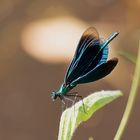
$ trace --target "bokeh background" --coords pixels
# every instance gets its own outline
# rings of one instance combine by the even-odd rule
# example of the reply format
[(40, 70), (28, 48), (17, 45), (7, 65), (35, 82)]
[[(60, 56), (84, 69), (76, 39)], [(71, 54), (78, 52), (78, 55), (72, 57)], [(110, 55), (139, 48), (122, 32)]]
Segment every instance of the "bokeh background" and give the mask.
[[(124, 96), (110, 104), (98, 112), (88, 121), (80, 126), (75, 133), (73, 140), (86, 140), (91, 136), (98, 140), (112, 140), (120, 122), (127, 100), (133, 76), (135, 65), (123, 57), (119, 55), (121, 51), (126, 50), (130, 52), (136, 56), (140, 37), (140, 0), (75, 0), (63, 0), (59, 1), (53, 0), (0, 0), (0, 140), (56, 140), (58, 134), (59, 122), (61, 114), (61, 103), (58, 99), (55, 103), (51, 101), (50, 94), (53, 90), (57, 90), (62, 82), (65, 72), (70, 61), (73, 56), (76, 46), (84, 30), (90, 26), (95, 26), (101, 37), (106, 38), (114, 31), (120, 32), (120, 35), (110, 43), (110, 52), (109, 57), (119, 57), (119, 63), (114, 71), (108, 76), (96, 82), (78, 86), (72, 91), (78, 91), (80, 95), (86, 96), (93, 92), (101, 90), (113, 90), (118, 89), (123, 91)], [(139, 131), (140, 127), (139, 123), (140, 117), (140, 113), (139, 109), (140, 103), (140, 95), (138, 95), (130, 121), (123, 137), (123, 140), (140, 140), (140, 135)]]

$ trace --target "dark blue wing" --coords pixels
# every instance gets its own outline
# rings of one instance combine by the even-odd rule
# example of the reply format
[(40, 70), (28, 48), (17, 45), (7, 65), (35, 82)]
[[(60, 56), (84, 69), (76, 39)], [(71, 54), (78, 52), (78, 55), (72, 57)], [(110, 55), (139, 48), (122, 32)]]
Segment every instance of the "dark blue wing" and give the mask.
[(98, 66), (90, 71), (84, 75), (74, 80), (71, 84), (74, 85), (85, 83), (92, 82), (102, 78), (109, 74), (115, 67), (117, 65), (118, 61), (118, 59), (116, 58), (112, 58), (114, 59), (111, 59), (105, 63), (103, 63)]
[(83, 34), (80, 40), (76, 50), (75, 54), (71, 63), (69, 66), (65, 76), (64, 82), (67, 83), (67, 79), (69, 78), (71, 74), (74, 70), (78, 64), (83, 54), (87, 49), (93, 42), (94, 41), (95, 41), (99, 40), (99, 36), (97, 30), (93, 27), (89, 27)]

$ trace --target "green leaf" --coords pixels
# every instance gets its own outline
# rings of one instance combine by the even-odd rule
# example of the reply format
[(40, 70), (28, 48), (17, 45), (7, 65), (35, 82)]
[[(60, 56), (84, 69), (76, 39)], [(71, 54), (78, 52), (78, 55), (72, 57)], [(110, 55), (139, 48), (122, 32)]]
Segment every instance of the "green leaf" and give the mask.
[[(83, 99), (83, 101), (80, 101), (76, 103), (76, 104), (71, 107), (67, 109), (63, 112), (61, 117), (59, 129), (59, 133), (58, 140), (71, 140), (72, 137), (74, 132), (79, 125), (80, 124), (83, 122), (88, 120), (93, 114), (95, 112), (99, 109), (101, 108), (115, 99), (123, 95), (122, 94), (120, 91), (101, 91), (92, 94)], [(83, 104), (83, 103), (84, 102), (84, 103), (84, 107)]]

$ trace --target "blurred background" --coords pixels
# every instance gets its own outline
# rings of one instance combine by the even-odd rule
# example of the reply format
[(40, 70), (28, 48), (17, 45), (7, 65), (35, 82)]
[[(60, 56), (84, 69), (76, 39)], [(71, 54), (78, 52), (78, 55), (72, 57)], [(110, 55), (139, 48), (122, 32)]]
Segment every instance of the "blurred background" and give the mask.
[[(118, 89), (123, 91), (124, 96), (110, 104), (98, 112), (88, 121), (80, 126), (75, 133), (73, 140), (87, 140), (91, 136), (95, 138), (95, 140), (112, 140), (118, 127), (126, 104), (133, 76), (135, 65), (120, 55), (120, 52), (127, 50), (136, 56), (140, 37), (140, 0), (85, 0), (64, 0), (59, 1), (53, 0), (0, 0), (0, 140), (57, 140), (60, 116), (61, 116), (61, 101), (52, 102), (50, 95), (51, 92), (58, 89), (63, 80), (67, 67), (71, 60), (79, 40), (83, 32), (90, 26), (95, 26), (101, 37), (106, 39), (112, 32), (116, 31), (120, 32), (119, 36), (110, 43), (110, 51), (109, 58), (114, 57), (119, 57), (119, 63), (113, 72), (108, 76), (96, 82), (77, 86), (73, 91), (78, 91), (81, 96), (86, 96), (93, 92), (103, 90), (114, 90)], [(140, 113), (139, 109), (140, 103), (140, 95), (138, 95), (130, 121), (123, 137), (123, 140), (140, 140), (140, 127), (138, 123), (140, 118)]]

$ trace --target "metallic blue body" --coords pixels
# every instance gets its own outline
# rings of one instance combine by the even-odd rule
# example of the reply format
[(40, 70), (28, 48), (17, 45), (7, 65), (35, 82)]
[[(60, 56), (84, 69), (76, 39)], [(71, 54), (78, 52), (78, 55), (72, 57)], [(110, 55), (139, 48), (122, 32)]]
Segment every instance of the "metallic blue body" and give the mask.
[(98, 34), (95, 28), (91, 27), (90, 26), (84, 33), (79, 43), (73, 59), (70, 65), (69, 66), (64, 79), (64, 83), (60, 86), (59, 90), (55, 92), (52, 92), (52, 98), (55, 99), (59, 96), (62, 100), (62, 97), (67, 95), (68, 92), (72, 89), (78, 84), (87, 83), (95, 81), (104, 77), (110, 73), (114, 68), (117, 64), (118, 60), (117, 58), (109, 59), (111, 60), (107, 61), (108, 55), (108, 45), (118, 34), (119, 33), (115, 32), (104, 42), (101, 42), (99, 38)]

